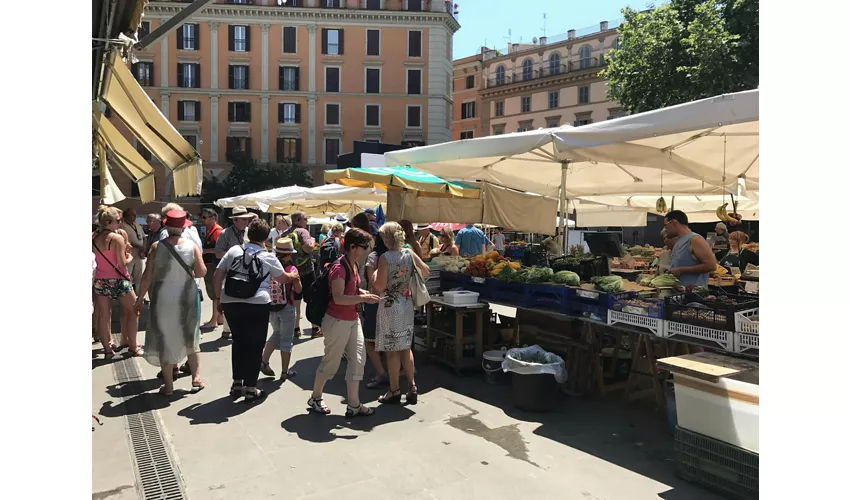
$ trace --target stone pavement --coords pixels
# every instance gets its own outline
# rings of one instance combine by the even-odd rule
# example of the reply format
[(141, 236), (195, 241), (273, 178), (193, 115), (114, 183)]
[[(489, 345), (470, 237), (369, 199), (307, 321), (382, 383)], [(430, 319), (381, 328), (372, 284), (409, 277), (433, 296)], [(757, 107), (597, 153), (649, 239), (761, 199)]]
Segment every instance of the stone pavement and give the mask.
[[(328, 384), (325, 400), (334, 412), (328, 416), (307, 414), (306, 403), (323, 344), (308, 337), (295, 346), (292, 365), (299, 375), (282, 384), (267, 378), (259, 384), (271, 393), (264, 402), (251, 406), (229, 400), (230, 341), (220, 341), (220, 329), (201, 335), (201, 370), (207, 389), (190, 395), (190, 377), (179, 378), (173, 398), (158, 396), (157, 368), (140, 359), (117, 362), (137, 364), (142, 380), (116, 386), (115, 366), (93, 358), (92, 389), (93, 412), (104, 422), (93, 431), (92, 500), (119, 500), (143, 498), (130, 442), (127, 414), (136, 415), (152, 407), (183, 486), (184, 499), (205, 500), (280, 498), (314, 500), (361, 497), (373, 500), (422, 500), (555, 498), (569, 500), (636, 499), (697, 500), (718, 498), (675, 477), (672, 456), (672, 436), (668, 433), (664, 414), (648, 406), (623, 403), (616, 395), (594, 400), (565, 399), (557, 411), (546, 414), (528, 414), (512, 408), (509, 387), (486, 385), (480, 373), (461, 378), (436, 365), (418, 364), (419, 405), (379, 407), (373, 417), (349, 420), (344, 417), (344, 381), (341, 373)], [(363, 402), (376, 407), (379, 393), (362, 387)], [(204, 301), (203, 320), (209, 319), (210, 301)], [(271, 366), (279, 373), (281, 364), (275, 353)]]

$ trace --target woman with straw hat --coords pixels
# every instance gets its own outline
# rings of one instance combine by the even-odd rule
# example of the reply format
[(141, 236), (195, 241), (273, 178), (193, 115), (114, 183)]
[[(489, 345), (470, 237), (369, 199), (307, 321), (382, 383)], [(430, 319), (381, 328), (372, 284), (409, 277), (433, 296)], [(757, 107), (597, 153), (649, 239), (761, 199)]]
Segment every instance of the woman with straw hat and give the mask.
[(298, 374), (289, 368), (294, 339), (295, 325), (297, 317), (295, 306), (295, 293), (301, 293), (302, 287), (298, 272), (292, 261), (293, 255), (297, 253), (291, 238), (285, 237), (275, 240), (274, 251), (284, 270), (284, 275), (277, 279), (269, 278), (269, 287), (271, 298), (270, 313), (269, 320), (271, 324), (273, 333), (266, 343), (263, 351), (261, 369), (261, 373), (274, 378), (275, 374), (269, 364), (272, 353), (276, 349), (280, 350), (282, 368), (280, 380), (284, 381)]

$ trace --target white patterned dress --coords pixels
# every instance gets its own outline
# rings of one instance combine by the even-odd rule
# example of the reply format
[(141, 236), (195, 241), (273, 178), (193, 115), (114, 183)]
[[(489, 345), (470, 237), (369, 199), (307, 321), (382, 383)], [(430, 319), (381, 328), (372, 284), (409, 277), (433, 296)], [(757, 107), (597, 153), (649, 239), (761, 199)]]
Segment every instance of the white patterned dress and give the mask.
[(411, 348), (414, 334), (414, 307), (410, 289), (411, 273), (416, 271), (414, 261), (408, 249), (400, 251), (387, 251), (382, 256), (387, 259), (388, 273), (386, 295), (382, 297), (378, 305), (376, 336), (376, 350), (382, 352), (395, 352)]

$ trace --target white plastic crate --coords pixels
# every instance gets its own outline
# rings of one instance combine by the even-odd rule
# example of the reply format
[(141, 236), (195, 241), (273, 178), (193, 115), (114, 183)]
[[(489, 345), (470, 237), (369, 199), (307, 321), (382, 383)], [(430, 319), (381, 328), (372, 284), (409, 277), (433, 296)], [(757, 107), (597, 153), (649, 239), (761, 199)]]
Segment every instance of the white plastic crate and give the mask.
[(750, 334), (739, 332), (735, 332), (734, 337), (734, 352), (738, 353), (757, 354), (759, 349), (759, 335), (755, 334)]
[(609, 309), (608, 312), (608, 325), (611, 326), (615, 324), (625, 324), (646, 329), (657, 336), (662, 337), (664, 329), (664, 320), (636, 314), (626, 313)]
[(754, 321), (750, 318), (757, 318), (759, 315), (759, 308), (743, 311), (735, 313), (735, 322), (736, 332), (755, 335), (759, 335), (759, 321)]
[(698, 326), (670, 321), (665, 321), (663, 338), (674, 338), (678, 336), (682, 336), (695, 338), (716, 343), (725, 350), (729, 352), (733, 352), (733, 332), (719, 330)]

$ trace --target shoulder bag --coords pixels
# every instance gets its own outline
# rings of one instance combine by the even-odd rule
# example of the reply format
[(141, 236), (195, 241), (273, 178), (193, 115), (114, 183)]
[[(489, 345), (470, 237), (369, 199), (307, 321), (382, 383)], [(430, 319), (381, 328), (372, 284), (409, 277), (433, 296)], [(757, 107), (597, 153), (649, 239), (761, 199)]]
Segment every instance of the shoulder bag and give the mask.
[(412, 252), (408, 249), (407, 253), (411, 261), (411, 266), (412, 274), (410, 286), (412, 298), (415, 308), (425, 307), (431, 300), (431, 298), (424, 281), (415, 262)]

